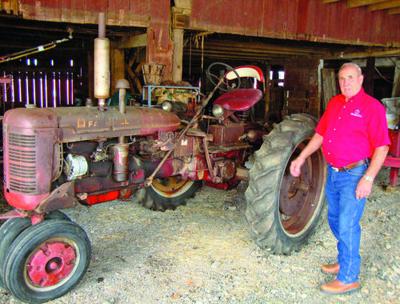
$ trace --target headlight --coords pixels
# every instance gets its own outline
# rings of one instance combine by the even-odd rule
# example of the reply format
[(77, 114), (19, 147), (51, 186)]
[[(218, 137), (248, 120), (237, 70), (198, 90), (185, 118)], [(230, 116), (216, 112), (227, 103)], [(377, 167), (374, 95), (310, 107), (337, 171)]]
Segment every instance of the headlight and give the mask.
[(165, 100), (162, 104), (162, 108), (164, 111), (171, 112), (172, 108), (172, 104), (170, 102), (166, 101)]
[(213, 115), (217, 118), (219, 118), (223, 116), (224, 112), (224, 111), (221, 105), (213, 105), (212, 112)]

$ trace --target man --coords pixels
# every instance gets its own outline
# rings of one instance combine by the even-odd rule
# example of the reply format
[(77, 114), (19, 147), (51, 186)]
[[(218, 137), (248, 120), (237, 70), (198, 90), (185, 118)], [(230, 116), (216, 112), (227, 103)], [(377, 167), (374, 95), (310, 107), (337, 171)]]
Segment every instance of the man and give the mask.
[(361, 259), (359, 252), (361, 232), (360, 223), (367, 197), (371, 194), (373, 182), (385, 159), (390, 143), (384, 107), (379, 101), (366, 94), (362, 88), (363, 76), (360, 67), (353, 63), (345, 63), (339, 70), (339, 82), (341, 93), (331, 99), (324, 114), (317, 125), (315, 134), (300, 155), (291, 164), (290, 169), (292, 176), (299, 176), (301, 168), (306, 158), (321, 147), (328, 166), (326, 189), (326, 195), (328, 203), (328, 222), (337, 242), (338, 255), (336, 263), (332, 264), (322, 265), (321, 269), (324, 273), (337, 274), (336, 279), (320, 286), (323, 292), (331, 294), (341, 294), (355, 291), (361, 287), (359, 281), (360, 263)]

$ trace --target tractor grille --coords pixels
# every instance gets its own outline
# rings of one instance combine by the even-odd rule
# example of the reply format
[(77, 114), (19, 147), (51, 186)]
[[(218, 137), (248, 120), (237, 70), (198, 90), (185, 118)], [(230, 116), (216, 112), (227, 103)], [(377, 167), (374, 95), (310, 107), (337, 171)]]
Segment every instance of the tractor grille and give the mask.
[(36, 137), (33, 135), (25, 135), (9, 133), (8, 140), (9, 147), (8, 148), (9, 170), (8, 174), (9, 178), (9, 189), (15, 191), (30, 194), (34, 194), (37, 192), (36, 173)]

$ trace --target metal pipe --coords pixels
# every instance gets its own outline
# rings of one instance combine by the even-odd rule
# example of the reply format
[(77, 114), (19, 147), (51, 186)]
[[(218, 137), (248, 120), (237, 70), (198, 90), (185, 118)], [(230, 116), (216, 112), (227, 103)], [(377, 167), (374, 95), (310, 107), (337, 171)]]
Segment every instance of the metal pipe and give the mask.
[[(126, 106), (125, 102), (126, 90), (125, 88), (120, 88), (119, 91), (119, 110), (121, 114), (125, 114), (126, 112)], [(120, 136), (119, 139), (119, 143), (121, 144), (125, 143), (125, 138), (124, 136)]]
[(119, 109), (120, 113), (125, 114), (126, 112), (126, 105), (125, 101), (126, 93), (126, 89), (124, 88), (120, 88), (119, 91)]
[(118, 182), (122, 182), (127, 180), (128, 178), (128, 164), (129, 146), (128, 144), (120, 143), (118, 144), (117, 144), (112, 147), (113, 155), (113, 175), (114, 179)]
[(106, 36), (106, 27), (105, 18), (105, 14), (104, 12), (100, 12), (98, 18), (98, 37), (101, 38), (105, 38)]
[(94, 81), (95, 97), (98, 98), (98, 102), (99, 110), (104, 111), (106, 104), (105, 100), (109, 97), (110, 85), (110, 43), (109, 39), (105, 37), (106, 30), (105, 29), (105, 13), (99, 13), (99, 22), (98, 27), (99, 33), (99, 37), (95, 39), (94, 44), (94, 75), (95, 79)]

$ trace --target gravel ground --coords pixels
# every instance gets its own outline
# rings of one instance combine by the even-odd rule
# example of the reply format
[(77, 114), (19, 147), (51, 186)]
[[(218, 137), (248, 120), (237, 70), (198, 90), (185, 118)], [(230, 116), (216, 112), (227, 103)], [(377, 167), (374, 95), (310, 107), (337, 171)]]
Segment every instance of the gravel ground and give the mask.
[[(240, 200), (241, 190), (223, 191), (205, 187), (186, 205), (174, 211), (152, 212), (132, 202), (113, 202), (88, 208), (82, 205), (66, 212), (87, 231), (92, 242), (93, 252), (90, 268), (80, 284), (72, 291), (63, 297), (48, 303), (58, 304), (69, 303), (213, 303), (400, 303), (400, 198), (400, 189), (383, 190), (381, 184), (388, 182), (388, 169), (383, 169), (380, 174), (362, 220), (363, 234), (361, 253), (363, 257), (361, 275), (362, 288), (360, 292), (342, 296), (328, 296), (319, 292), (319, 285), (335, 277), (320, 273), (319, 264), (334, 261), (336, 253), (335, 241), (330, 233), (325, 214), (318, 229), (301, 251), (288, 256), (275, 256), (261, 251), (251, 240), (243, 214), (244, 208)], [(0, 288), (0, 303), (19, 303), (4, 290)]]

